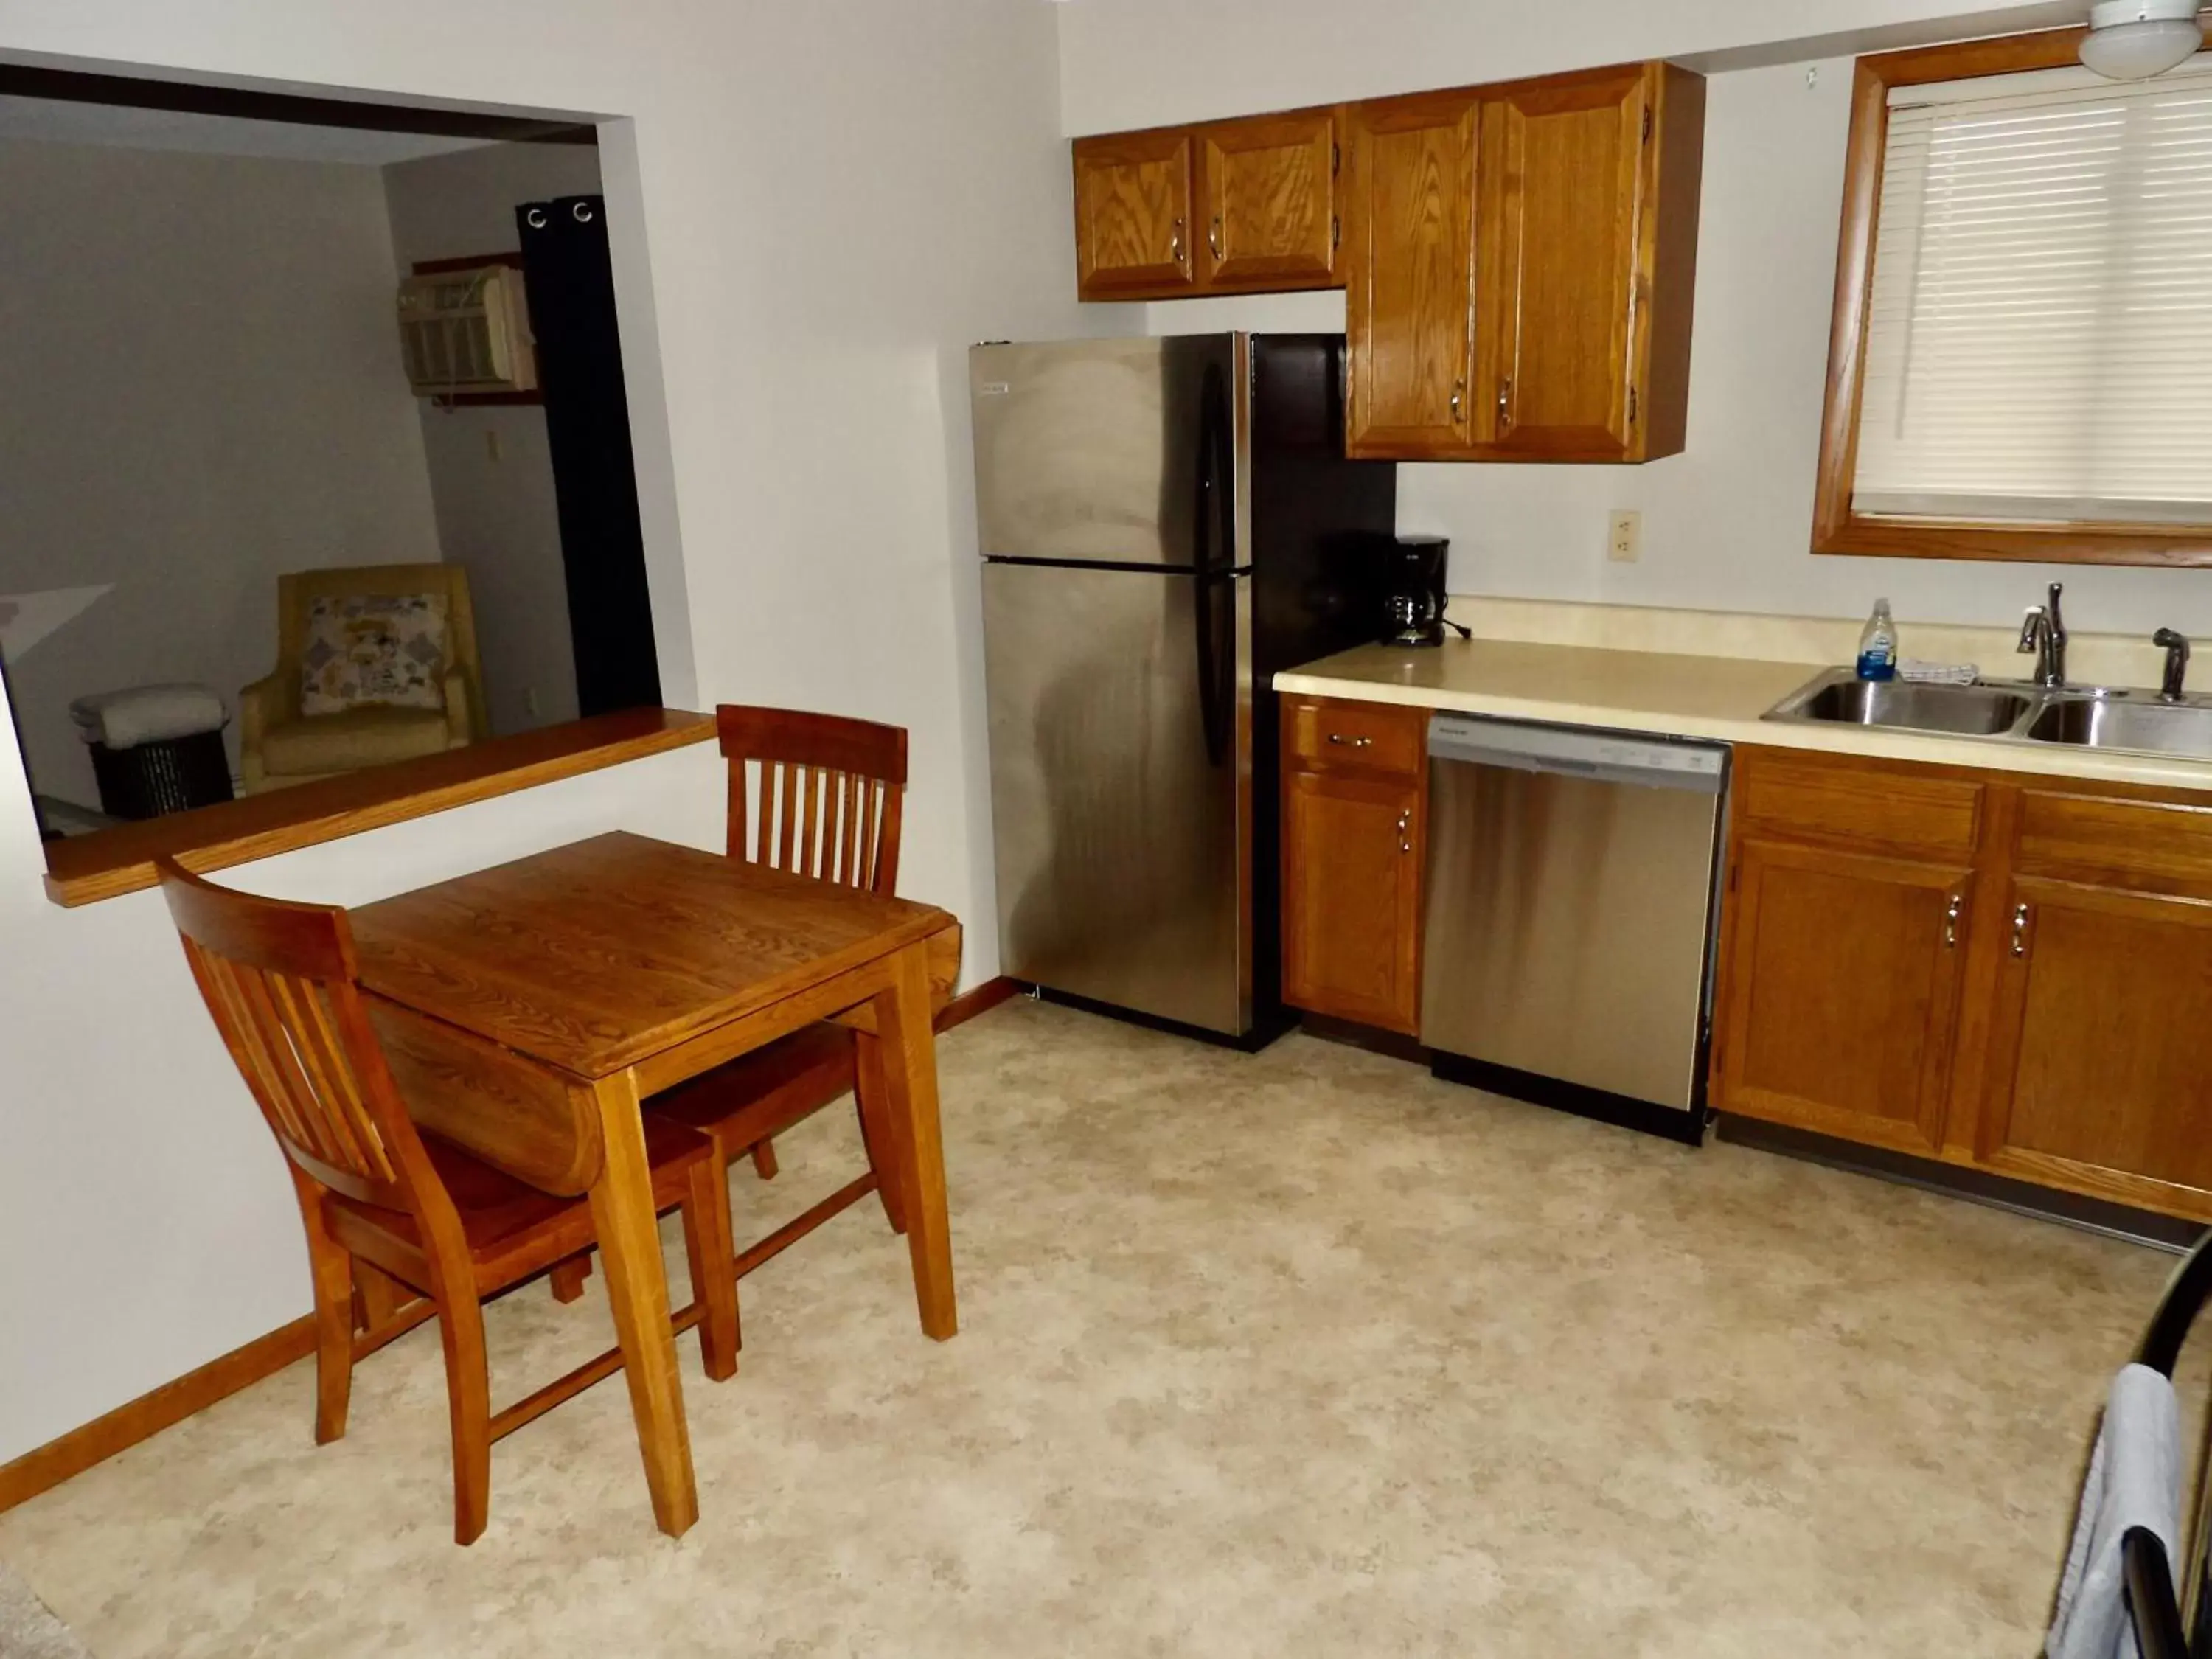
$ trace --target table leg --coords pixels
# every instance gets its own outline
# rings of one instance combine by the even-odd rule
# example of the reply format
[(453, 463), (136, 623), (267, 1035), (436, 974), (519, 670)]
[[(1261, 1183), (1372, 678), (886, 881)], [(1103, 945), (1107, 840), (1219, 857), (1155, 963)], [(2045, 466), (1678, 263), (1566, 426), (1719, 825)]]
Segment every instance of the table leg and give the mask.
[(589, 1190), (589, 1200), (655, 1518), (663, 1532), (679, 1537), (697, 1518), (697, 1497), (643, 1131), (641, 1104), (634, 1077), (626, 1071), (592, 1085), (605, 1150), (605, 1167)]
[(892, 986), (874, 998), (886, 1105), (897, 1145), (896, 1163), (922, 1329), (940, 1341), (957, 1334), (957, 1323), (949, 1236), (926, 943), (899, 951), (892, 963)]

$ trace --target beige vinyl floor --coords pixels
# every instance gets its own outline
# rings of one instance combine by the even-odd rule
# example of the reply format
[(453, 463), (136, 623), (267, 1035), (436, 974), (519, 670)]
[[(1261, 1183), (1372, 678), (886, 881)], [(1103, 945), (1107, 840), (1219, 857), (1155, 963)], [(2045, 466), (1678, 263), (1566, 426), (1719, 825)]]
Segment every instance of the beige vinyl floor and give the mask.
[[(901, 1242), (860, 1207), (745, 1282), (741, 1375), (714, 1387), (684, 1348), (702, 1519), (680, 1542), (653, 1531), (621, 1383), (599, 1387), (496, 1449), (490, 1528), (471, 1549), (452, 1545), (440, 1351), (426, 1328), (362, 1365), (346, 1440), (316, 1449), (305, 1363), (1, 1517), (0, 1553), (102, 1658), (296, 1656), (1465, 1656), (1959, 1658), (2034, 1654), (2094, 1415), (2173, 1260), (2129, 1244), (1726, 1144), (1690, 1150), (1436, 1082), (1414, 1066), (1297, 1036), (1250, 1058), (1060, 1009), (1016, 1002), (951, 1034), (940, 1051), (963, 1332), (942, 1346), (918, 1334)], [(512, 1398), (608, 1339), (598, 1279), (574, 1309), (528, 1286), (490, 1312), (495, 1400)], [(773, 1220), (842, 1178), (858, 1139), (841, 1108), (788, 1138), (777, 1182), (733, 1176), (740, 1222)]]

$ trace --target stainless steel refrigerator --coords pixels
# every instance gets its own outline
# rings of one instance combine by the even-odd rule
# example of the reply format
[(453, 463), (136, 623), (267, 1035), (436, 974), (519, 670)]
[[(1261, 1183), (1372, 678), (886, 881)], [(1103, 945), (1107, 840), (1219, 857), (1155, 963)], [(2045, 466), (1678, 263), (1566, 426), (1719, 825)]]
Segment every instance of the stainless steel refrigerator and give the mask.
[(1256, 1048), (1288, 1023), (1280, 1002), (1277, 713), (1268, 679), (1276, 672), (1378, 636), (1395, 504), (1395, 466), (1343, 457), (1343, 337), (1221, 335), (976, 346), (971, 362), (1001, 971), (1060, 998), (1144, 1016)]

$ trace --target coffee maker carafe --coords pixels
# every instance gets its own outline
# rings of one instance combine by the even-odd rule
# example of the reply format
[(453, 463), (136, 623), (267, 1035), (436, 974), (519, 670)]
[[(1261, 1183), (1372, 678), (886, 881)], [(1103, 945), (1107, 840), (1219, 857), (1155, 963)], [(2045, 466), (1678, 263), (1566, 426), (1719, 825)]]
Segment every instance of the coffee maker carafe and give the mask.
[(1388, 556), (1392, 564), (1384, 585), (1386, 633), (1382, 642), (1392, 646), (1419, 647), (1440, 646), (1444, 640), (1448, 539), (1438, 536), (1399, 537)]

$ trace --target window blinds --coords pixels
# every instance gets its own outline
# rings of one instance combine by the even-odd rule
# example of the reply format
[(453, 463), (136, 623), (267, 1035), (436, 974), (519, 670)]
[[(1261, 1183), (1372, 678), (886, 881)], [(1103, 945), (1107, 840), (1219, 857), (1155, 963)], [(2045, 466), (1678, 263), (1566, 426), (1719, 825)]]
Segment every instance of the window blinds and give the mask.
[(2149, 82), (2116, 84), (2069, 70), (1893, 90), (1875, 253), (1852, 505), (1859, 513), (1978, 520), (2212, 522), (2212, 52)]

